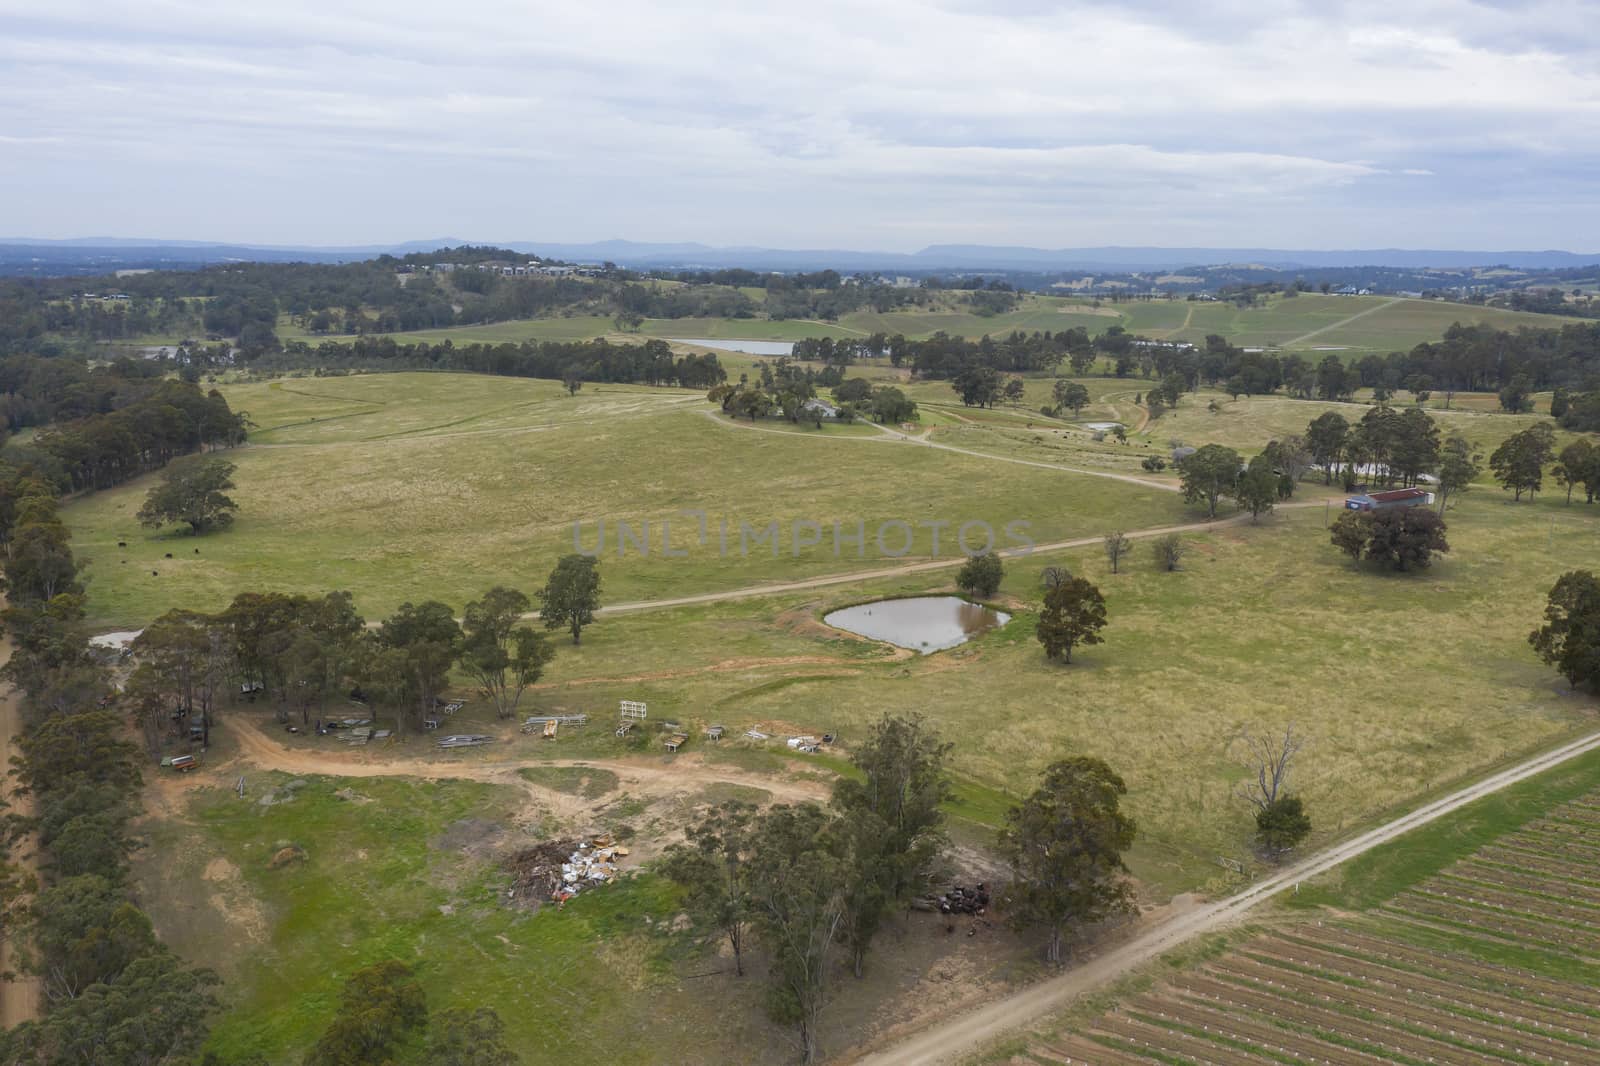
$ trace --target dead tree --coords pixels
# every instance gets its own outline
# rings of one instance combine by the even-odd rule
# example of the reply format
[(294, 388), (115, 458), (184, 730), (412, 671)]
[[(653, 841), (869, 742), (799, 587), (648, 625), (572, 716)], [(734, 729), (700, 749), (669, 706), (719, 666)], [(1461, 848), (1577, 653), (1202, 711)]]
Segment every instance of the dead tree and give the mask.
[(1066, 567), (1058, 566), (1046, 566), (1041, 573), (1041, 585), (1048, 590), (1056, 588), (1071, 579), (1072, 575)]
[(1119, 561), (1132, 549), (1132, 541), (1123, 531), (1119, 530), (1104, 535), (1104, 550), (1114, 575), (1119, 572)]
[(1237, 787), (1238, 795), (1260, 811), (1266, 810), (1286, 793), (1287, 781), (1294, 759), (1306, 743), (1306, 738), (1295, 733), (1294, 722), (1289, 722), (1280, 738), (1275, 734), (1255, 735), (1245, 728), (1234, 742), (1241, 763), (1250, 776)]

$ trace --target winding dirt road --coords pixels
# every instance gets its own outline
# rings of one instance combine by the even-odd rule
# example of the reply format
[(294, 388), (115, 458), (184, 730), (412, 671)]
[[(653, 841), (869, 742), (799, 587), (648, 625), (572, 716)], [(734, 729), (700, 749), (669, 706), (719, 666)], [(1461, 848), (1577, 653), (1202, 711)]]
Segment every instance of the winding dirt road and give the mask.
[(866, 1066), (920, 1066), (957, 1062), (1002, 1038), (1038, 1022), (1070, 1005), (1076, 997), (1113, 981), (1189, 940), (1235, 923), (1255, 907), (1279, 893), (1494, 792), (1600, 747), (1600, 733), (1594, 733), (1533, 757), (1301, 861), (1232, 896), (1176, 916), (1082, 966), (933, 1027), (889, 1047), (846, 1060)]
[(240, 757), (259, 768), (299, 775), (325, 775), (355, 778), (408, 777), (430, 780), (459, 779), (515, 786), (529, 793), (531, 797), (565, 812), (575, 812), (581, 805), (573, 795), (533, 784), (517, 773), (525, 767), (578, 767), (615, 772), (621, 785), (648, 795), (679, 793), (712, 784), (735, 784), (765, 791), (780, 801), (797, 802), (827, 799), (829, 788), (823, 782), (745, 771), (735, 767), (712, 765), (693, 755), (678, 756), (670, 763), (605, 758), (549, 759), (531, 755), (522, 758), (443, 762), (426, 754), (378, 754), (365, 750), (326, 750), (289, 746), (268, 735), (250, 716), (230, 716), (228, 727), (238, 743)]
[[(861, 570), (778, 583), (772, 583), (710, 593), (616, 604), (601, 607), (596, 614), (605, 615), (738, 600), (747, 598), (796, 592), (867, 580), (900, 576), (959, 567), (967, 561), (964, 555), (870, 570)], [(1139, 540), (1175, 533), (1207, 531), (1250, 523), (1249, 514), (1240, 514), (1226, 518), (1124, 532), (1129, 539)], [(1032, 554), (1096, 546), (1104, 542), (1102, 534), (1023, 547), (997, 550), (996, 554), (1005, 559), (1024, 558)], [(1324, 500), (1277, 504), (1277, 510), (1298, 509), (1326, 506)], [(531, 612), (523, 617), (536, 618), (539, 612)]]
[[(1177, 483), (1153, 480), (1136, 476), (992, 454), (933, 441), (919, 435), (910, 434), (875, 423), (867, 423), (883, 435), (878, 437), (860, 436), (812, 436), (804, 439), (873, 443), (902, 443), (939, 450), (995, 462), (1000, 462), (1111, 480), (1165, 491), (1178, 492), (1182, 489)], [(780, 433), (789, 436), (795, 435), (791, 431), (767, 429), (758, 426), (746, 425), (724, 417), (713, 411), (704, 411), (704, 415), (720, 426), (752, 432)]]

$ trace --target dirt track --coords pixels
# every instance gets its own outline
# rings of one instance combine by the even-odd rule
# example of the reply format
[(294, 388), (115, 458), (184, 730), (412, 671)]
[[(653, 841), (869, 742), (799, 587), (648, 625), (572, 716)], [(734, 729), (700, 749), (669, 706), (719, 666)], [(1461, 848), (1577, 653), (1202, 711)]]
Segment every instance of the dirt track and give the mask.
[[(876, 423), (868, 423), (882, 435), (877, 437), (854, 436), (811, 437), (806, 439), (884, 444), (889, 443), (903, 443), (940, 450), (991, 461), (1051, 470), (1116, 481), (1164, 491), (1178, 492), (1182, 489), (1177, 483), (1155, 480), (1111, 472), (997, 455), (936, 442), (919, 435), (905, 433)], [(720, 417), (714, 411), (704, 411), (705, 415), (718, 425), (750, 432), (764, 432), (794, 435), (788, 431), (767, 429)]]
[(1306, 859), (1230, 897), (1174, 917), (1084, 965), (929, 1029), (884, 1049), (845, 1059), (867, 1066), (916, 1066), (958, 1062), (1000, 1039), (1036, 1023), (1067, 1006), (1078, 996), (1111, 982), (1185, 942), (1238, 921), (1254, 907), (1293, 886), (1489, 794), (1600, 747), (1600, 733), (1594, 733), (1527, 760)]
[[(887, 578), (960, 567), (967, 561), (964, 555), (870, 570), (865, 570), (686, 596), (608, 605), (596, 612), (602, 615), (736, 600), (753, 597), (788, 593), (881, 578)], [(1125, 535), (1131, 539), (1143, 539), (1173, 533), (1205, 531), (1249, 523), (1249, 514), (1240, 514), (1229, 518), (1128, 531)], [(1031, 548), (1000, 549), (995, 553), (1003, 558), (1024, 558), (1031, 554), (1095, 546), (1104, 543), (1102, 534), (1036, 545)], [(1279, 510), (1324, 506), (1323, 500), (1276, 505)], [(524, 617), (535, 618), (539, 613), (531, 612)]]
[[(38, 1017), (40, 998), (40, 981), (31, 977), (19, 977), (0, 986), (0, 1025), (8, 1028)], [(16, 739), (21, 731), (20, 697), (16, 690), (7, 684), (0, 696), (0, 752), (9, 760)], [(31, 836), (19, 844), (13, 856), (17, 864), (37, 875), (37, 840)], [(9, 805), (11, 813), (26, 815), (33, 811), (29, 797), (13, 795), (8, 776), (0, 789)], [(0, 940), (0, 972), (8, 972), (14, 967), (14, 956), (10, 942)], [(10, 639), (0, 642), (0, 667), (11, 657), (12, 645)]]
[[(290, 747), (269, 736), (254, 720), (241, 714), (229, 717), (227, 726), (239, 745), (239, 758), (261, 769), (300, 775), (325, 775), (358, 778), (401, 776), (432, 780), (457, 779), (512, 786), (529, 793), (530, 800), (568, 816), (584, 814), (589, 805), (576, 796), (531, 783), (517, 773), (525, 767), (582, 767), (615, 772), (620, 786), (643, 797), (679, 794), (713, 784), (728, 783), (759, 789), (786, 803), (827, 799), (828, 787), (820, 781), (793, 779), (713, 765), (692, 754), (676, 756), (670, 762), (621, 759), (545, 759), (531, 754), (524, 758), (444, 762), (432, 756), (433, 746), (415, 754), (378, 754), (365, 750), (320, 750)], [(234, 775), (238, 769), (231, 764), (203, 774), (163, 778), (162, 793), (169, 796)]]

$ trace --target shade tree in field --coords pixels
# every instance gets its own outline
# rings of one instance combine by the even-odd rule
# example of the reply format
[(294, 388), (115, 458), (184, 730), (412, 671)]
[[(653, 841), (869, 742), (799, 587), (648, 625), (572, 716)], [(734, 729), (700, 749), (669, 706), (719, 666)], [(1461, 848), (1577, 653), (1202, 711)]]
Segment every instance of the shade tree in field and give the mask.
[(1498, 399), (1502, 410), (1514, 414), (1530, 412), (1533, 410), (1532, 385), (1530, 378), (1525, 374), (1517, 374), (1509, 383), (1499, 390)]
[(1330, 411), (1320, 415), (1309, 424), (1305, 437), (1307, 449), (1314, 464), (1324, 471), (1325, 484), (1331, 484), (1336, 470), (1344, 459), (1350, 430), (1347, 420), (1340, 414)]
[(600, 577), (597, 560), (592, 557), (574, 553), (563, 556), (549, 575), (546, 585), (536, 593), (541, 604), (540, 615), (545, 628), (553, 630), (566, 628), (571, 634), (575, 645), (579, 643), (582, 629), (593, 622), (595, 613), (599, 608)]
[(945, 842), (943, 804), (952, 794), (944, 763), (953, 746), (942, 741), (935, 729), (921, 716), (885, 715), (872, 724), (864, 741), (853, 751), (851, 760), (861, 776), (837, 778), (831, 804), (840, 815), (846, 856), (845, 916), (841, 932), (856, 976), (861, 977), (867, 949), (890, 910), (908, 903), (926, 884), (932, 866)]
[(686, 908), (696, 928), (726, 939), (734, 958), (736, 975), (742, 976), (749, 929), (753, 920), (748, 864), (756, 807), (739, 801), (728, 801), (712, 807), (686, 829), (686, 843), (670, 846), (657, 868), (660, 873), (684, 889)]
[(803, 1063), (814, 1062), (820, 1051), (819, 1020), (826, 1001), (833, 951), (847, 912), (842, 890), (847, 870), (844, 842), (834, 819), (815, 804), (771, 807), (756, 824), (751, 836), (748, 883), (752, 912), (760, 940), (769, 952), (769, 983), (766, 1003), (768, 1014), (775, 1022), (793, 1027)]
[(440, 601), (426, 601), (420, 604), (403, 603), (396, 612), (384, 620), (374, 636), (375, 654), (368, 658), (362, 687), (395, 706), (412, 703), (420, 726), (434, 710), (440, 695), (448, 685), (450, 671), (460, 651), (462, 632), (450, 607)]
[(1044, 928), (1047, 934), (1046, 958), (1053, 966), (1061, 962), (1064, 936), (1069, 926), (1096, 922), (1115, 914), (1132, 912), (1134, 899), (1123, 857), (1136, 838), (1136, 824), (1119, 807), (1127, 789), (1124, 782), (1103, 760), (1079, 755), (1047, 766), (1040, 785), (1020, 804), (1009, 809), (997, 845), (1012, 869), (1013, 879), (1005, 898), (1008, 921), (1017, 929)]
[(1313, 457), (1305, 438), (1297, 435), (1290, 435), (1278, 440), (1270, 441), (1263, 450), (1273, 470), (1288, 481), (1288, 491), (1279, 494), (1286, 498), (1293, 495), (1294, 487), (1313, 465)]
[(996, 553), (990, 551), (982, 554), (969, 557), (959, 571), (956, 580), (957, 588), (969, 595), (985, 598), (993, 597), (998, 591), (1004, 576), (1003, 562)]
[(1295, 795), (1286, 795), (1256, 813), (1255, 819), (1257, 845), (1266, 853), (1276, 858), (1291, 850), (1309, 836), (1313, 825), (1305, 811), (1302, 797)]
[(870, 400), (870, 413), (873, 420), (880, 424), (913, 422), (919, 417), (916, 403), (908, 398), (903, 391), (896, 387), (884, 385), (873, 388)]
[(1100, 591), (1086, 579), (1073, 577), (1047, 591), (1036, 626), (1036, 635), (1050, 661), (1059, 658), (1070, 664), (1072, 649), (1077, 646), (1103, 643), (1099, 633), (1106, 623), (1105, 600)]
[(1587, 503), (1593, 503), (1596, 494), (1600, 492), (1600, 448), (1587, 438), (1579, 438), (1562, 449), (1552, 472), (1560, 485), (1566, 490), (1566, 502), (1570, 505), (1574, 487), (1583, 486)]
[(1274, 471), (1271, 458), (1264, 453), (1253, 457), (1244, 473), (1239, 476), (1231, 491), (1239, 507), (1252, 515), (1252, 522), (1258, 521), (1261, 514), (1270, 512), (1279, 498), (1280, 492), (1280, 476)]
[(1013, 407), (1019, 406), (1025, 395), (1025, 384), (1020, 377), (1011, 376), (1007, 378), (1003, 390), (1003, 395), (1006, 402)]
[(1080, 383), (1062, 379), (1056, 381), (1052, 388), (1052, 396), (1057, 409), (1070, 409), (1075, 417), (1085, 408), (1090, 402), (1090, 395), (1087, 387)]
[(531, 605), (528, 597), (519, 591), (503, 586), (497, 586), (487, 591), (481, 599), (468, 603), (463, 612), (460, 663), (463, 670), (483, 689), (488, 692), (499, 718), (510, 718), (515, 715), (524, 691), (537, 681), (554, 653), (542, 634), (521, 621)]
[(1519, 502), (1525, 492), (1531, 499), (1542, 487), (1543, 469), (1553, 455), (1556, 435), (1549, 425), (1540, 422), (1507, 438), (1490, 456), (1490, 469), (1505, 490), (1514, 492), (1514, 501)]
[(423, 1059), (429, 1066), (519, 1066), (522, 1060), (509, 1044), (504, 1024), (496, 1011), (489, 1007), (480, 1006), (473, 1009), (454, 1007), (432, 1014), (429, 1019), (427, 1044)]
[(952, 389), (959, 395), (964, 406), (993, 407), (1002, 394), (1003, 389), (1000, 372), (990, 366), (974, 363), (964, 367), (951, 378)]
[(1373, 512), (1343, 511), (1330, 528), (1330, 538), (1333, 544), (1357, 562), (1364, 560), (1398, 571), (1426, 570), (1435, 556), (1449, 551), (1445, 522), (1435, 511), (1421, 507), (1403, 507)]
[(1152, 542), (1152, 554), (1158, 568), (1165, 572), (1174, 572), (1180, 568), (1181, 560), (1188, 553), (1188, 548), (1179, 534), (1171, 533), (1154, 538)]
[(1436, 488), (1439, 514), (1444, 514), (1450, 500), (1469, 491), (1471, 484), (1481, 475), (1483, 457), (1466, 438), (1458, 434), (1452, 434), (1442, 445)]
[(387, 960), (356, 971), (345, 981), (332, 1022), (302, 1061), (303, 1066), (388, 1066), (427, 1029), (428, 1017), (425, 992), (410, 967), (397, 960)]
[(1545, 623), (1530, 634), (1529, 641), (1545, 663), (1555, 667), (1573, 688), (1585, 685), (1600, 690), (1600, 580), (1591, 570), (1581, 569), (1564, 573), (1550, 590), (1544, 614)]
[(1241, 473), (1243, 462), (1236, 450), (1219, 445), (1209, 443), (1177, 462), (1185, 502), (1204, 504), (1208, 518), (1216, 518), (1218, 502), (1221, 498), (1232, 493)]
[(161, 472), (158, 483), (150, 491), (138, 515), (141, 525), (154, 528), (167, 524), (186, 524), (194, 535), (210, 530), (227, 528), (233, 522), (237, 504), (225, 492), (236, 487), (232, 480), (236, 465), (217, 456), (195, 456), (174, 461)]

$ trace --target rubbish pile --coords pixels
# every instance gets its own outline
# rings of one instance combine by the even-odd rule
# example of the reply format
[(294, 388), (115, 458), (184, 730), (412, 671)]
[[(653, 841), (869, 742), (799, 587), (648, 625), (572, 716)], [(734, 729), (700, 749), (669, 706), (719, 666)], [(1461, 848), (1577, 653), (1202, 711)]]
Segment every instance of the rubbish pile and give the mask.
[(540, 844), (517, 853), (508, 863), (512, 876), (512, 886), (508, 893), (508, 898), (562, 903), (583, 891), (597, 887), (614, 879), (618, 872), (618, 860), (628, 855), (628, 849), (614, 844), (610, 836), (599, 836), (590, 841), (553, 841)]
[(973, 886), (953, 885), (948, 892), (935, 896), (924, 897), (915, 904), (916, 909), (932, 911), (947, 915), (958, 914), (981, 916), (985, 913), (990, 903), (990, 893), (985, 883), (979, 883)]

